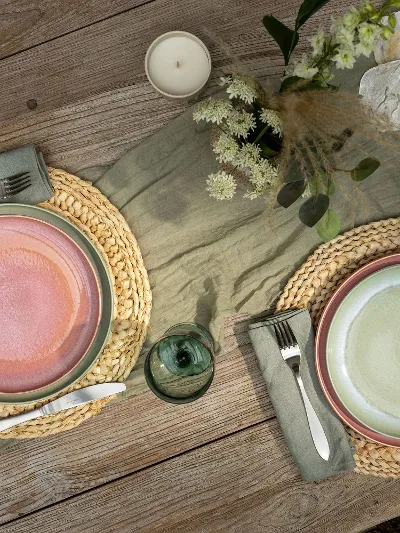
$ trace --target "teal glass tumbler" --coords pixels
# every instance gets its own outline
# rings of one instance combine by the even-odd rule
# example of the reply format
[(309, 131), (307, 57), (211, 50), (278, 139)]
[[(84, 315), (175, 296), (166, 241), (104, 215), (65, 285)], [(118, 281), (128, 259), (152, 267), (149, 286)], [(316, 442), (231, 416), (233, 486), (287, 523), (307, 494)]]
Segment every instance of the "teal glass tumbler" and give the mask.
[(188, 403), (201, 397), (208, 389), (213, 379), (214, 373), (214, 359), (213, 352), (214, 348), (212, 336), (204, 327), (191, 323), (182, 323), (174, 326), (167, 330), (163, 337), (156, 342), (149, 352), (145, 361), (144, 370), (147, 383), (150, 389), (162, 400), (172, 403)]

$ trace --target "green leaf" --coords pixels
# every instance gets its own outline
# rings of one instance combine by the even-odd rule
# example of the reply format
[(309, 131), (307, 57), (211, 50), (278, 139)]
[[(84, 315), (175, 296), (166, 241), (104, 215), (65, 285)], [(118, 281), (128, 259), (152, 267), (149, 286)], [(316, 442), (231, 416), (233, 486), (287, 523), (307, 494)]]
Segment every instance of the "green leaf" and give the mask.
[(321, 219), (317, 222), (316, 227), (318, 234), (325, 243), (337, 236), (340, 231), (340, 220), (337, 214), (332, 209), (328, 209)]
[(352, 180), (357, 181), (362, 181), (369, 177), (373, 173), (378, 169), (380, 165), (380, 161), (374, 158), (366, 158), (361, 161), (351, 172), (351, 176)]
[(396, 18), (393, 14), (394, 13), (390, 13), (388, 17), (389, 25), (393, 28), (395, 28), (397, 23)]
[(286, 78), (282, 81), (280, 89), (280, 93), (290, 90), (298, 92), (305, 91), (316, 90), (320, 90), (326, 88), (321, 83), (316, 80), (307, 80), (294, 76)]
[(285, 185), (279, 192), (277, 196), (277, 200), (279, 204), (283, 207), (287, 208), (295, 202), (303, 193), (306, 187), (306, 183), (305, 180), (300, 180), (296, 181), (293, 181)]
[(271, 15), (268, 15), (263, 18), (263, 23), (265, 27), (271, 36), (276, 42), (280, 48), (284, 57), (286, 66), (288, 64), (290, 55), (292, 51), (297, 44), (299, 37), (298, 33), (292, 30), (286, 26), (277, 19)]
[(328, 209), (330, 201), (328, 196), (324, 194), (318, 194), (318, 195), (308, 199), (301, 206), (299, 210), (299, 217), (301, 221), (307, 226), (312, 227), (321, 219)]
[(295, 25), (296, 30), (298, 29), (324, 5), (330, 0), (304, 0), (304, 1), (299, 10), (296, 21), (296, 27)]
[(258, 144), (261, 150), (261, 155), (267, 158), (269, 158), (273, 157), (278, 154), (278, 151), (274, 150), (267, 145), (263, 140), (259, 140)]

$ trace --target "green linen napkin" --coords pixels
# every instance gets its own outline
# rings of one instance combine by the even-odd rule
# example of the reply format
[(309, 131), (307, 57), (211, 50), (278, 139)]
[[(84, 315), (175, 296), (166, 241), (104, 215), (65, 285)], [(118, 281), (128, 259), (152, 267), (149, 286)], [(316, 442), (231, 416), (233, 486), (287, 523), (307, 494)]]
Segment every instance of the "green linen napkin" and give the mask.
[(19, 173), (25, 172), (29, 172), (31, 180), (31, 185), (23, 191), (11, 197), (4, 200), (0, 199), (0, 203), (22, 203), (34, 205), (47, 200), (54, 196), (47, 170), (42, 153), (36, 151), (35, 147), (31, 145), (22, 147), (5, 152), (0, 153), (0, 180)]
[[(354, 450), (344, 426), (331, 409), (321, 389), (316, 375), (314, 359), (314, 334), (308, 309), (283, 312), (249, 325), (249, 334), (261, 368), (278, 421), (284, 434), (287, 445), (304, 481), (315, 481), (353, 469), (355, 465), (353, 457)], [(311, 435), (301, 395), (292, 371), (281, 356), (272, 325), (283, 319), (288, 321), (300, 346), (302, 357), (301, 356), (300, 372), (307, 394), (323, 427), (329, 443), (330, 456), (328, 461), (323, 460), (316, 451)]]

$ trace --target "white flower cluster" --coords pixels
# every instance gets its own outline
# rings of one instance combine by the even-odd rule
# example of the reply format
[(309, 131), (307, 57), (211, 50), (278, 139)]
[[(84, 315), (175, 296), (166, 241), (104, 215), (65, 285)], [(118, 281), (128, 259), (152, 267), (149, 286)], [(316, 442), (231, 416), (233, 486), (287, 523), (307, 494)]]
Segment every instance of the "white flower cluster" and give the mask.
[[(261, 196), (271, 184), (275, 182), (277, 178), (277, 169), (267, 160), (262, 158), (260, 147), (250, 143), (245, 143), (240, 147), (235, 140), (225, 134), (221, 134), (218, 139), (214, 142), (213, 147), (214, 152), (220, 162), (227, 163), (242, 170), (248, 178), (253, 188), (244, 195), (245, 198), (255, 199)], [(232, 198), (235, 192), (236, 187), (235, 178), (230, 174), (223, 171), (218, 173), (209, 175), (207, 182), (208, 185), (207, 190), (211, 196), (219, 200)]]
[(229, 174), (224, 171), (220, 171), (213, 174), (208, 175), (207, 183), (208, 187), (206, 189), (210, 194), (210, 196), (218, 200), (232, 199), (235, 194), (237, 185), (233, 176)]
[(264, 108), (260, 114), (260, 120), (265, 123), (269, 125), (272, 129), (274, 134), (278, 135), (282, 138), (283, 130), (283, 126), (282, 121), (279, 115), (276, 111), (269, 109)]
[(211, 122), (219, 125), (228, 118), (233, 109), (231, 103), (226, 101), (209, 98), (209, 99), (204, 100), (197, 104), (193, 113), (193, 118), (197, 123), (204, 119), (207, 122)]
[[(361, 55), (369, 57), (379, 37), (387, 38), (394, 32), (390, 26), (383, 25), (378, 15), (370, 17), (370, 13), (377, 13), (369, 0), (364, 0), (359, 8), (352, 6), (340, 17), (333, 20), (330, 30), (331, 35), (326, 36), (322, 28), (310, 39), (312, 52), (308, 57), (305, 53), (301, 59), (290, 66), (286, 72), (286, 76), (295, 76), (309, 80), (315, 78), (322, 79), (326, 82), (332, 78), (331, 68), (333, 65), (340, 69), (352, 68), (357, 58)], [(333, 56), (328, 58), (329, 52), (334, 50)], [(331, 60), (330, 67), (327, 64), (326, 58)]]
[(235, 74), (234, 75), (225, 77), (221, 77), (221, 86), (228, 85), (226, 91), (228, 94), (230, 99), (236, 98), (243, 101), (244, 103), (249, 104), (253, 103), (258, 97), (258, 93), (256, 83), (252, 78), (241, 75)]
[(243, 110), (239, 111), (234, 109), (228, 116), (226, 120), (226, 124), (228, 128), (230, 134), (239, 137), (243, 138), (247, 138), (250, 132), (255, 129), (256, 125), (256, 121), (253, 114)]
[[(252, 199), (260, 197), (277, 178), (277, 169), (267, 160), (262, 157), (261, 149), (258, 145), (247, 141), (249, 134), (257, 128), (257, 122), (252, 105), (259, 97), (256, 81), (237, 74), (221, 78), (222, 85), (227, 86), (226, 91), (230, 100), (216, 100), (211, 98), (198, 103), (192, 115), (196, 122), (204, 121), (216, 124), (221, 131), (213, 145), (213, 150), (219, 163), (228, 164), (233, 168), (238, 169), (246, 175), (253, 189), (244, 195)], [(206, 189), (210, 196), (218, 200), (232, 199), (236, 193), (237, 184), (234, 175), (222, 170), (208, 176)], [(282, 123), (279, 116), (275, 111), (264, 108), (260, 114), (260, 120), (271, 127), (276, 135), (282, 135)]]

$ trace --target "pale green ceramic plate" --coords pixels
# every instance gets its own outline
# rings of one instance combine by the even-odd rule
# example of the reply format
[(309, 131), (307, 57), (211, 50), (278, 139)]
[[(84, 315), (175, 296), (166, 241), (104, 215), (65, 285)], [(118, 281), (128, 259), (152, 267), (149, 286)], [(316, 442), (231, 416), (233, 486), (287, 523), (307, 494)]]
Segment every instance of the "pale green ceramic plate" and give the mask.
[(86, 374), (97, 360), (109, 336), (113, 315), (113, 286), (106, 266), (99, 253), (88, 237), (75, 226), (62, 217), (50, 211), (38, 207), (21, 204), (0, 204), (0, 215), (17, 215), (31, 217), (51, 224), (63, 231), (79, 245), (91, 262), (98, 280), (102, 299), (102, 312), (98, 330), (90, 347), (86, 354), (76, 367), (68, 374), (58, 381), (47, 387), (29, 393), (7, 394), (0, 393), (0, 404), (10, 404), (33, 403), (55, 395), (67, 388)]
[(355, 286), (344, 299), (335, 313), (328, 332), (326, 352), (328, 372), (333, 386), (340, 400), (350, 413), (360, 422), (371, 429), (384, 435), (396, 438), (400, 438), (400, 265), (394, 265), (375, 272)]

